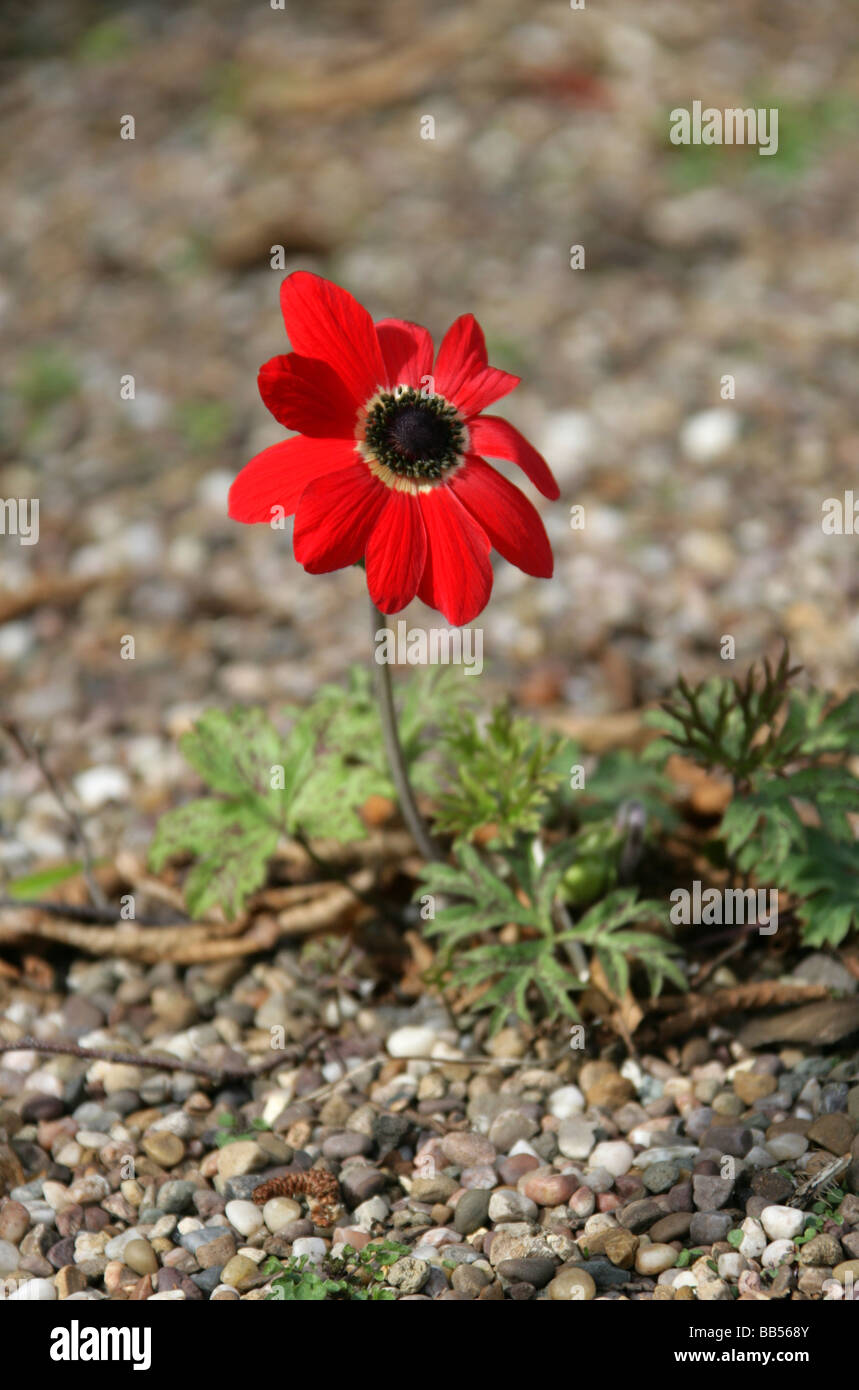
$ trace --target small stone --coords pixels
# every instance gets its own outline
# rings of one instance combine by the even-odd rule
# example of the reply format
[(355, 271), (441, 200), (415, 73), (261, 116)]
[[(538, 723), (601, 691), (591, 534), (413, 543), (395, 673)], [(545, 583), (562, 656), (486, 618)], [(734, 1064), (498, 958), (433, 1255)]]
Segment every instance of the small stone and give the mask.
[(633, 1162), (634, 1156), (634, 1151), (631, 1145), (624, 1141), (605, 1141), (596, 1145), (589, 1157), (589, 1166), (605, 1168), (612, 1176), (618, 1177), (627, 1173)]
[(263, 1209), (250, 1201), (234, 1200), (227, 1203), (225, 1207), (225, 1215), (230, 1224), (243, 1236), (251, 1236), (263, 1226), (264, 1222)]
[(135, 1239), (127, 1243), (123, 1255), (124, 1263), (139, 1276), (155, 1273), (159, 1268), (157, 1258), (154, 1251), (148, 1241), (143, 1239)]
[(10, 1242), (17, 1246), (26, 1234), (30, 1224), (30, 1216), (27, 1209), (22, 1203), (8, 1198), (0, 1206), (0, 1240)]
[(823, 1233), (814, 1237), (801, 1246), (799, 1257), (799, 1263), (803, 1266), (836, 1266), (842, 1261), (843, 1253), (840, 1243), (837, 1238), (830, 1234)]
[(257, 1276), (258, 1268), (254, 1261), (247, 1257), (236, 1254), (224, 1266), (221, 1271), (221, 1282), (237, 1289), (245, 1287)]
[(720, 1154), (744, 1157), (754, 1145), (754, 1139), (751, 1130), (740, 1126), (715, 1126), (706, 1131), (701, 1139), (701, 1147), (717, 1149)]
[(587, 1106), (607, 1109), (612, 1111), (635, 1098), (636, 1094), (634, 1084), (613, 1069), (598, 1078), (586, 1091)]
[(192, 1202), (197, 1188), (193, 1182), (183, 1180), (171, 1179), (161, 1185), (158, 1191), (158, 1207), (166, 1213), (180, 1214), (188, 1209)]
[(319, 1237), (303, 1237), (293, 1242), (293, 1254), (297, 1257), (305, 1256), (314, 1263), (320, 1262), (327, 1255), (328, 1247), (325, 1241)]
[(410, 1294), (419, 1293), (427, 1282), (430, 1271), (430, 1266), (428, 1262), (422, 1259), (411, 1256), (406, 1256), (401, 1258), (388, 1268), (385, 1278), (387, 1283), (400, 1290), (402, 1294)]
[(337, 1161), (341, 1161), (358, 1156), (365, 1156), (371, 1152), (373, 1144), (369, 1136), (353, 1131), (346, 1131), (328, 1136), (322, 1144), (322, 1152), (324, 1157)]
[[(700, 1213), (694, 1215), (689, 1212), (678, 1212), (667, 1215), (650, 1227), (649, 1234), (651, 1240), (656, 1243), (669, 1243), (674, 1240), (682, 1240), (689, 1233), (692, 1220), (700, 1217)], [(694, 1242), (697, 1243), (711, 1243), (709, 1242)]]
[(479, 1298), (483, 1290), (488, 1287), (491, 1281), (490, 1277), (483, 1269), (477, 1268), (470, 1264), (461, 1264), (454, 1269), (451, 1278), (453, 1289), (473, 1299)]
[(833, 1278), (843, 1285), (852, 1280), (854, 1286), (859, 1285), (859, 1258), (841, 1262), (836, 1264), (833, 1269)]
[(530, 1139), (539, 1132), (539, 1125), (536, 1120), (520, 1111), (511, 1108), (500, 1112), (492, 1121), (489, 1128), (488, 1138), (495, 1150), (501, 1153), (508, 1153), (518, 1141)]
[(479, 1134), (466, 1132), (453, 1132), (444, 1136), (441, 1141), (441, 1146), (444, 1156), (449, 1163), (461, 1168), (468, 1168), (484, 1164), (494, 1164), (496, 1156), (495, 1145), (487, 1138)]
[(640, 1247), (635, 1256), (635, 1268), (638, 1273), (646, 1276), (653, 1277), (676, 1265), (677, 1251), (672, 1245), (656, 1243)]
[(528, 1198), (539, 1206), (560, 1206), (569, 1201), (577, 1187), (577, 1181), (574, 1175), (560, 1173), (550, 1168), (542, 1168), (525, 1174), (519, 1181), (519, 1190)]
[(141, 1143), (142, 1147), (147, 1155), (156, 1163), (163, 1168), (171, 1168), (181, 1162), (185, 1155), (185, 1145), (181, 1138), (167, 1131), (153, 1131), (143, 1136)]
[(586, 1107), (585, 1097), (578, 1086), (570, 1084), (559, 1088), (550, 1093), (548, 1100), (549, 1113), (562, 1120), (583, 1113)]
[(689, 1227), (689, 1238), (694, 1246), (709, 1246), (726, 1238), (729, 1231), (734, 1224), (730, 1216), (721, 1212), (702, 1212), (698, 1211), (692, 1216)]
[(766, 1268), (776, 1268), (787, 1260), (792, 1260), (796, 1253), (793, 1241), (789, 1239), (783, 1238), (771, 1242), (765, 1249), (761, 1257), (761, 1264)]
[(612, 1264), (622, 1269), (628, 1269), (632, 1267), (640, 1243), (638, 1237), (625, 1229), (619, 1228), (609, 1232), (606, 1236), (604, 1244), (604, 1253)]
[(557, 1266), (554, 1261), (546, 1257), (535, 1256), (530, 1258), (512, 1259), (503, 1260), (496, 1267), (497, 1273), (512, 1283), (527, 1283), (538, 1289), (546, 1286), (554, 1276)]
[(82, 1271), (74, 1265), (70, 1264), (62, 1267), (57, 1272), (55, 1281), (57, 1296), (60, 1300), (65, 1300), (73, 1294), (83, 1291), (87, 1286), (86, 1278)]
[(771, 1205), (764, 1208), (760, 1215), (760, 1223), (771, 1241), (786, 1239), (792, 1241), (803, 1229), (807, 1219), (805, 1213), (797, 1209), (782, 1205)]
[(470, 1189), (463, 1193), (456, 1206), (454, 1216), (454, 1228), (459, 1235), (468, 1235), (487, 1224), (489, 1208), (490, 1192), (484, 1189)]
[(217, 1164), (219, 1177), (234, 1178), (254, 1173), (267, 1166), (269, 1162), (267, 1154), (255, 1140), (239, 1141), (226, 1144), (219, 1151)]
[(695, 1207), (699, 1210), (708, 1211), (715, 1211), (727, 1205), (730, 1200), (734, 1185), (734, 1179), (706, 1174), (693, 1176), (693, 1199)]
[(490, 1220), (495, 1223), (529, 1221), (535, 1220), (538, 1210), (536, 1204), (521, 1192), (508, 1188), (495, 1189), (490, 1198), (488, 1212)]
[(855, 1126), (846, 1114), (833, 1113), (819, 1116), (809, 1128), (808, 1137), (811, 1142), (818, 1144), (832, 1153), (840, 1156), (849, 1152), (854, 1138)]
[(617, 1219), (621, 1225), (637, 1234), (646, 1230), (666, 1214), (664, 1208), (654, 1199), (645, 1198), (638, 1201), (634, 1201), (624, 1206), (617, 1211)]
[(57, 1299), (58, 1293), (54, 1283), (47, 1279), (41, 1278), (34, 1278), (20, 1285), (11, 1293), (7, 1295), (6, 1301), (52, 1301)]
[(577, 1116), (573, 1116), (562, 1121), (558, 1129), (557, 1138), (559, 1150), (564, 1157), (574, 1160), (586, 1160), (595, 1146), (596, 1122)]
[(412, 1180), (410, 1194), (415, 1200), (432, 1203), (443, 1202), (457, 1190), (457, 1183), (443, 1173), (430, 1177), (416, 1177)]
[(673, 1162), (657, 1162), (649, 1165), (644, 1169), (643, 1182), (648, 1191), (654, 1194), (659, 1194), (669, 1191), (677, 1181), (679, 1176), (678, 1166)]
[(777, 1080), (772, 1076), (758, 1073), (748, 1070), (743, 1070), (736, 1073), (733, 1080), (734, 1091), (747, 1107), (752, 1107), (761, 1099), (773, 1093), (777, 1088)]
[[(213, 1268), (222, 1269), (233, 1257), (236, 1253), (236, 1243), (232, 1233), (217, 1235), (213, 1239), (199, 1245), (194, 1252), (197, 1263), (203, 1269)], [(231, 1282), (229, 1279), (223, 1282)]]
[[(766, 1234), (760, 1222), (751, 1217), (746, 1217), (742, 1223), (741, 1228), (743, 1235), (739, 1250), (747, 1259), (759, 1259), (768, 1243)], [(769, 1210), (786, 1210), (781, 1208), (769, 1208)]]
[(301, 1217), (302, 1208), (299, 1203), (289, 1198), (278, 1197), (268, 1200), (262, 1209), (264, 1223), (272, 1233), (279, 1233), (288, 1225)]
[(548, 1285), (549, 1298), (555, 1301), (591, 1301), (596, 1295), (596, 1284), (591, 1275), (584, 1270), (573, 1266), (561, 1268)]
[(387, 1040), (387, 1051), (391, 1057), (404, 1058), (430, 1056), (438, 1040), (436, 1032), (432, 1028), (416, 1025), (407, 1025), (392, 1031)]

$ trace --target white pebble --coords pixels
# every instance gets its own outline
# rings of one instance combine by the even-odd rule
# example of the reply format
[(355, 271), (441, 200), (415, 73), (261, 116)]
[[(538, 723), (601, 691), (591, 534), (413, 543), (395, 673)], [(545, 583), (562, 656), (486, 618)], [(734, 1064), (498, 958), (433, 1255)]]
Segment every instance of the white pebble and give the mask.
[(554, 1090), (549, 1096), (549, 1112), (561, 1120), (584, 1112), (586, 1108), (585, 1096), (577, 1086), (570, 1084)]
[(264, 1220), (261, 1208), (252, 1202), (244, 1200), (236, 1199), (228, 1202), (225, 1207), (225, 1215), (229, 1223), (241, 1234), (245, 1236), (251, 1236), (263, 1226)]
[(375, 1223), (384, 1221), (388, 1215), (390, 1210), (388, 1202), (382, 1197), (377, 1195), (361, 1203), (354, 1211), (352, 1215), (353, 1222), (364, 1229), (369, 1229)]
[(262, 1209), (264, 1222), (270, 1231), (275, 1234), (292, 1222), (300, 1218), (302, 1209), (299, 1203), (289, 1198), (279, 1197), (268, 1200)]
[(795, 1254), (795, 1248), (792, 1240), (784, 1238), (772, 1241), (765, 1249), (761, 1258), (762, 1265), (766, 1268), (776, 1268), (786, 1260), (792, 1259)]
[(686, 420), (681, 431), (680, 442), (683, 453), (692, 461), (701, 463), (713, 461), (728, 451), (738, 438), (740, 422), (739, 417), (733, 409), (722, 407), (696, 413)]
[(739, 1251), (732, 1251), (720, 1255), (717, 1262), (718, 1274), (721, 1279), (736, 1282), (741, 1274), (747, 1267), (747, 1261)]
[(130, 782), (127, 774), (122, 768), (111, 766), (98, 766), (86, 770), (74, 779), (74, 786), (78, 798), (86, 809), (95, 809), (110, 801), (124, 802), (130, 794)]
[(807, 1218), (804, 1212), (791, 1207), (780, 1205), (772, 1205), (765, 1208), (761, 1213), (760, 1222), (770, 1239), (774, 1241), (783, 1239), (791, 1240), (802, 1231)]
[(293, 1256), (297, 1258), (305, 1255), (312, 1263), (318, 1263), (326, 1256), (327, 1248), (325, 1241), (318, 1237), (300, 1237), (293, 1242), (292, 1249)]
[(19, 1286), (15, 1291), (8, 1295), (7, 1301), (52, 1301), (58, 1299), (57, 1291), (54, 1285), (50, 1280), (42, 1278), (34, 1278)]
[(590, 1166), (594, 1168), (604, 1168), (615, 1177), (623, 1176), (629, 1171), (634, 1159), (634, 1152), (631, 1146), (624, 1141), (605, 1141), (598, 1144), (591, 1153), (588, 1161)]
[(760, 1222), (750, 1217), (746, 1217), (742, 1224), (743, 1239), (739, 1247), (740, 1253), (748, 1259), (758, 1259), (765, 1249), (767, 1242), (766, 1236)]
[(19, 1261), (18, 1251), (16, 1247), (12, 1242), (5, 1240), (0, 1240), (0, 1275), (6, 1275), (11, 1273), (18, 1267)]
[(387, 1039), (387, 1051), (392, 1057), (405, 1058), (426, 1056), (430, 1054), (437, 1039), (435, 1031), (429, 1027), (413, 1025), (407, 1025), (393, 1031)]

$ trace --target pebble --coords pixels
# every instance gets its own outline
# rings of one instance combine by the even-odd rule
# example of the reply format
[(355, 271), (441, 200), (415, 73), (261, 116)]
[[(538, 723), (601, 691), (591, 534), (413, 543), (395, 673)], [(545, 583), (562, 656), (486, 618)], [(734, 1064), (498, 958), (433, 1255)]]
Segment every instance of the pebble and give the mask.
[(268, 1161), (267, 1155), (258, 1142), (251, 1140), (239, 1140), (225, 1145), (218, 1151), (217, 1170), (220, 1177), (229, 1179), (254, 1173), (266, 1166)]
[(145, 1153), (156, 1163), (163, 1168), (169, 1168), (174, 1167), (183, 1160), (185, 1153), (185, 1145), (181, 1138), (166, 1131), (154, 1131), (143, 1136), (141, 1143)]
[(258, 1271), (256, 1263), (252, 1259), (237, 1253), (224, 1265), (220, 1272), (221, 1283), (239, 1289), (246, 1287), (257, 1275)]
[(403, 1256), (389, 1267), (386, 1276), (386, 1282), (395, 1288), (399, 1289), (402, 1294), (412, 1294), (419, 1293), (427, 1283), (430, 1273), (431, 1266), (427, 1261), (413, 1256)]
[(635, 1269), (640, 1274), (652, 1277), (676, 1265), (677, 1252), (673, 1245), (654, 1243), (639, 1248), (635, 1256)]
[(124, 1262), (132, 1270), (139, 1275), (151, 1274), (156, 1272), (158, 1268), (158, 1261), (154, 1251), (148, 1241), (141, 1239), (134, 1239), (126, 1244), (123, 1255)]
[(792, 1260), (795, 1255), (795, 1249), (793, 1241), (787, 1238), (782, 1238), (771, 1241), (764, 1250), (761, 1257), (761, 1264), (766, 1268), (776, 1268), (786, 1260)]
[(251, 1202), (239, 1200), (234, 1200), (226, 1203), (224, 1215), (231, 1225), (243, 1236), (251, 1236), (263, 1226), (265, 1218), (263, 1209)]
[(262, 1209), (264, 1223), (272, 1233), (276, 1234), (301, 1217), (302, 1209), (300, 1204), (292, 1199), (283, 1197), (276, 1197), (267, 1201)]
[(634, 1157), (634, 1151), (631, 1145), (624, 1141), (605, 1141), (596, 1145), (589, 1157), (589, 1165), (595, 1167), (602, 1167), (615, 1178), (627, 1173), (632, 1165)]
[(463, 1193), (456, 1205), (454, 1216), (454, 1229), (461, 1235), (469, 1235), (487, 1224), (490, 1196), (489, 1191), (484, 1189), (472, 1189)]
[(781, 1205), (771, 1205), (764, 1208), (760, 1214), (760, 1223), (771, 1241), (784, 1240), (793, 1240), (804, 1228), (807, 1218), (805, 1213), (797, 1209)]
[(554, 1301), (592, 1301), (596, 1294), (596, 1285), (592, 1276), (585, 1270), (575, 1267), (564, 1267), (556, 1274), (548, 1285), (548, 1295)]
[(588, 1158), (596, 1144), (596, 1123), (581, 1116), (573, 1116), (562, 1121), (557, 1132), (558, 1147), (562, 1156), (575, 1160), (583, 1160)]
[(536, 1218), (538, 1210), (537, 1205), (521, 1192), (508, 1188), (498, 1188), (490, 1196), (488, 1211), (490, 1221), (497, 1223), (532, 1221)]
[(405, 1058), (427, 1056), (431, 1055), (438, 1036), (433, 1028), (411, 1025), (407, 1025), (393, 1031), (388, 1037), (386, 1046), (390, 1057)]
[(581, 1114), (586, 1108), (585, 1098), (578, 1086), (571, 1084), (559, 1088), (551, 1092), (548, 1098), (548, 1105), (549, 1113), (562, 1120)]

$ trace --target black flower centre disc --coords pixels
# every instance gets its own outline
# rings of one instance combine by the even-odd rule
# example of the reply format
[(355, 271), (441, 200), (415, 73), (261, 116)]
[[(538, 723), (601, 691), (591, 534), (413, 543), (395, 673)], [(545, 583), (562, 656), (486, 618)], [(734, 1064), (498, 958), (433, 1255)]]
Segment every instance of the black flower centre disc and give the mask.
[(464, 428), (457, 410), (440, 397), (423, 395), (409, 386), (394, 393), (383, 393), (368, 411), (365, 432), (365, 444), (377, 461), (395, 474), (413, 479), (427, 480), (438, 479), (460, 460), (464, 441)]

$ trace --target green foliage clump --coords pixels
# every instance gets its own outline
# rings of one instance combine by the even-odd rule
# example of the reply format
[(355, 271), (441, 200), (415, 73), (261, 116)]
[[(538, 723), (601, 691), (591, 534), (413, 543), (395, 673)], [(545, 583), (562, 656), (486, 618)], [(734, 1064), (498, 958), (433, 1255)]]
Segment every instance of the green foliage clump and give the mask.
[(799, 669), (790, 667), (786, 650), (775, 668), (765, 661), (762, 673), (752, 668), (744, 681), (710, 680), (693, 688), (680, 679), (673, 698), (652, 719), (664, 737), (648, 751), (652, 758), (676, 750), (707, 768), (725, 772), (733, 781), (734, 795), (721, 820), (720, 835), (730, 864), (741, 873), (793, 894), (805, 944), (838, 946), (859, 923), (859, 843), (848, 815), (859, 811), (859, 781), (849, 765), (859, 754), (859, 695), (853, 693), (838, 703), (819, 690), (803, 691), (790, 686)]
[[(482, 990), (473, 1008), (491, 1012), (490, 1032), (498, 1031), (511, 1009), (524, 1020), (532, 1020), (535, 1003), (541, 999), (546, 1011), (577, 1019), (579, 1015), (571, 996), (585, 985), (570, 964), (576, 960), (575, 948), (589, 947), (599, 960), (611, 988), (621, 995), (629, 985), (629, 958), (637, 959), (646, 971), (655, 994), (666, 977), (685, 989), (685, 978), (671, 955), (673, 945), (655, 932), (639, 929), (645, 921), (668, 927), (665, 904), (638, 900), (635, 889), (617, 889), (595, 904), (574, 925), (558, 911), (564, 877), (576, 859), (576, 843), (565, 843), (542, 855), (520, 843), (489, 864), (470, 845), (460, 847), (456, 864), (432, 864), (425, 867), (418, 896), (439, 896), (443, 903), (425, 933), (440, 940), (437, 974), (459, 989)], [(509, 925), (521, 928), (518, 941), (508, 943), (490, 937)]]
[(368, 1244), (360, 1252), (346, 1244), (339, 1258), (325, 1257), (319, 1265), (310, 1264), (307, 1256), (292, 1257), (285, 1263), (272, 1256), (262, 1268), (266, 1275), (277, 1274), (266, 1298), (270, 1301), (392, 1301), (397, 1297), (395, 1289), (385, 1284), (385, 1276), (391, 1265), (410, 1252), (409, 1246), (388, 1239)]
[(435, 821), (436, 830), (453, 834), (458, 845), (471, 839), (475, 832), (491, 825), (495, 831), (495, 842), (502, 847), (512, 845), (518, 833), (538, 832), (551, 797), (563, 778), (557, 762), (562, 740), (556, 735), (542, 733), (532, 720), (514, 716), (507, 703), (497, 705), (484, 729), (473, 711), (446, 718), (442, 733), (444, 752), (455, 773), (440, 794)]
[(367, 833), (357, 811), (371, 794), (380, 792), (380, 779), (367, 764), (349, 763), (338, 750), (321, 747), (312, 715), (298, 717), (284, 736), (262, 710), (237, 708), (231, 711), (208, 710), (179, 742), (184, 756), (213, 793), (169, 811), (160, 819), (150, 851), (150, 864), (157, 871), (175, 856), (190, 857), (195, 861), (184, 886), (190, 913), (199, 917), (217, 906), (237, 916), (248, 896), (264, 883), (269, 863), (281, 838), (298, 835), (357, 841)]

